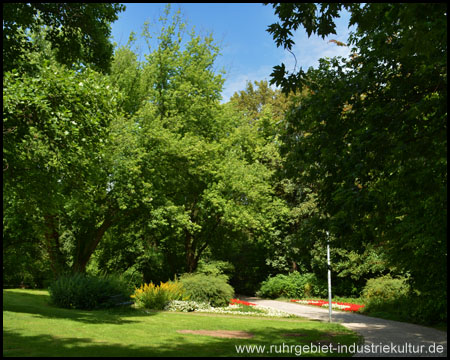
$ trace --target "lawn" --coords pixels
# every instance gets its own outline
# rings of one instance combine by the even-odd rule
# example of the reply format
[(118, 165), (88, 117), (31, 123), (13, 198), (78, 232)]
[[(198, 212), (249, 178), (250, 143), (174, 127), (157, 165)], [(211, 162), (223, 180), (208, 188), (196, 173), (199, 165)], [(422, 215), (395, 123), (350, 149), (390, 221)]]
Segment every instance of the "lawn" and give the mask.
[[(267, 351), (270, 345), (285, 345), (285, 349), (294, 346), (316, 344), (344, 344), (349, 345), (362, 341), (355, 333), (338, 324), (332, 324), (298, 318), (287, 319), (195, 313), (156, 312), (146, 313), (130, 308), (88, 311), (60, 309), (50, 305), (48, 292), (44, 290), (24, 290), (12, 289), (3, 291), (3, 356), (105, 356), (109, 357), (122, 356), (126, 357), (139, 356), (187, 356), (194, 357), (239, 356), (257, 356), (259, 354), (236, 353), (236, 345), (265, 345)], [(181, 332), (181, 330), (222, 330), (251, 333), (252, 338), (225, 338)], [(295, 353), (273, 353), (269, 356), (296, 356)], [(330, 356), (329, 353), (305, 354), (311, 356)], [(330, 355), (345, 356), (346, 354), (334, 352)], [(268, 356), (266, 352), (259, 356)]]

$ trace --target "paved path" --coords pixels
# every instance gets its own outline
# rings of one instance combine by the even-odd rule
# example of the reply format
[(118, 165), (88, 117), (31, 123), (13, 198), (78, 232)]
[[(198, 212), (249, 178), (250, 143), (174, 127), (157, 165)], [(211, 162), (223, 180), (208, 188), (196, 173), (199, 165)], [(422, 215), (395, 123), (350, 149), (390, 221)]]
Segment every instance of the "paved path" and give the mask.
[[(370, 317), (359, 314), (332, 310), (332, 321), (337, 322), (354, 331), (364, 337), (364, 345), (359, 345), (359, 349), (364, 352), (355, 354), (356, 357), (371, 357), (375, 356), (380, 357), (437, 357), (446, 357), (447, 353), (447, 333), (439, 330), (418, 325)], [(325, 321), (329, 321), (329, 313), (328, 309), (279, 301), (269, 300), (265, 300), (254, 297), (240, 297), (240, 299), (264, 306), (270, 307), (311, 319), (315, 319)], [(442, 349), (441, 354), (437, 351)]]

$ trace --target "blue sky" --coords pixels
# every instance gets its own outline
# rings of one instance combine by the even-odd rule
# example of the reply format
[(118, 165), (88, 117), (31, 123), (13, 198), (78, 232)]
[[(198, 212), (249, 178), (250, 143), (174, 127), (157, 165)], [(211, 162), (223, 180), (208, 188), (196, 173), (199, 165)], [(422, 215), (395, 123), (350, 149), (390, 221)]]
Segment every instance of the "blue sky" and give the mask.
[[(223, 98), (225, 102), (237, 91), (244, 89), (247, 81), (261, 80), (265, 79), (269, 81), (273, 66), (285, 63), (287, 70), (292, 71), (295, 63), (293, 56), (282, 48), (277, 48), (272, 37), (266, 30), (268, 26), (278, 20), (271, 5), (267, 6), (257, 3), (172, 3), (172, 9), (181, 10), (181, 15), (187, 22), (188, 30), (194, 25), (197, 32), (201, 34), (212, 33), (214, 38), (220, 45), (221, 55), (216, 62), (216, 68), (226, 70)], [(302, 27), (294, 35), (295, 44), (293, 51), (297, 59), (297, 67), (307, 68), (318, 66), (318, 59), (322, 57), (343, 56), (348, 56), (349, 52), (348, 48), (340, 47), (328, 42), (332, 38), (346, 43), (348, 35), (348, 14), (342, 13), (340, 19), (336, 20), (337, 34), (323, 40), (317, 36), (313, 35), (309, 38)], [(127, 10), (119, 14), (119, 19), (112, 24), (112, 32), (113, 40), (120, 45), (125, 45), (132, 31), (140, 35), (145, 21), (155, 22), (163, 12), (165, 4), (161, 3), (125, 3)], [(139, 43), (144, 54), (147, 47), (144, 43)]]

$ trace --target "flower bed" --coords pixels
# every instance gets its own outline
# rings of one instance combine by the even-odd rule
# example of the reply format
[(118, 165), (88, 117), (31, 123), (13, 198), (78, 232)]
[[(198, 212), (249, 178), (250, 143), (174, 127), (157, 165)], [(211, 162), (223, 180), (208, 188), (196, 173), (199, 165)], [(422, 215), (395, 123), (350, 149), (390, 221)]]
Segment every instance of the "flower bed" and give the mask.
[(168, 311), (193, 312), (211, 313), (255, 316), (272, 317), (285, 317), (289, 318), (297, 316), (282, 311), (236, 299), (232, 299), (227, 307), (214, 307), (209, 304), (203, 303), (197, 303), (193, 301), (171, 301), (164, 309)]
[[(332, 309), (337, 309), (345, 311), (356, 312), (361, 308), (365, 306), (364, 305), (354, 304), (343, 302), (332, 302)], [(325, 300), (302, 300), (294, 299), (290, 302), (294, 302), (307, 305), (311, 305), (323, 307), (327, 307), (329, 306), (329, 302)]]
[(243, 304), (241, 305), (252, 306), (256, 306), (256, 304), (252, 303), (237, 299), (231, 299), (230, 301), (230, 305)]

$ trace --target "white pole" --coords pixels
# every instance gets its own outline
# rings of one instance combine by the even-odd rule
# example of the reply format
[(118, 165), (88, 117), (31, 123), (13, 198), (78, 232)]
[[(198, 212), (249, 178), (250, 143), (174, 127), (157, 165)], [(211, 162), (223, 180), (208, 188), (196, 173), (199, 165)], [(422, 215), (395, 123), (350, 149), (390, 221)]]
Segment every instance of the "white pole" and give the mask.
[(331, 282), (331, 271), (330, 256), (329, 237), (329, 233), (328, 231), (326, 232), (327, 236), (327, 255), (328, 275), (328, 288), (329, 308), (329, 322), (331, 322), (332, 316), (332, 305)]

